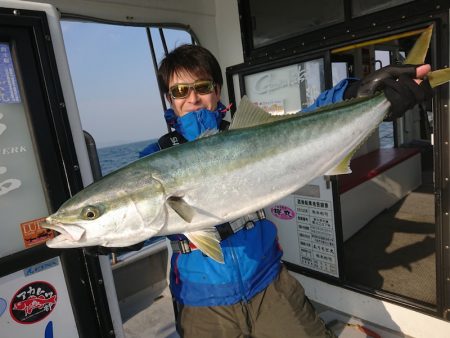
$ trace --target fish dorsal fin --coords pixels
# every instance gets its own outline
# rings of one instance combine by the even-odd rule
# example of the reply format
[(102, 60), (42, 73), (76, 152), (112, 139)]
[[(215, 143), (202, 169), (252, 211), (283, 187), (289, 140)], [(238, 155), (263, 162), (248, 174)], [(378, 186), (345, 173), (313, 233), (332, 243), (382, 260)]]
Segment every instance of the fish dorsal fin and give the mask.
[(433, 25), (431, 25), (423, 31), (408, 54), (407, 58), (405, 59), (404, 64), (412, 64), (416, 65), (424, 63), (428, 50), (431, 39), (433, 29)]
[(217, 237), (217, 233), (215, 229), (207, 230), (197, 231), (183, 234), (201, 251), (209, 257), (220, 263), (224, 264), (224, 259), (222, 250), (220, 246), (220, 242)]
[(195, 214), (195, 210), (181, 197), (174, 196), (170, 196), (166, 201), (169, 206), (184, 220), (190, 224)]
[(291, 115), (272, 115), (268, 113), (261, 108), (257, 106), (250, 101), (247, 96), (243, 96), (235, 113), (232, 121), (230, 125), (229, 129), (238, 129), (242, 128), (251, 127), (276, 121), (282, 120), (293, 116)]

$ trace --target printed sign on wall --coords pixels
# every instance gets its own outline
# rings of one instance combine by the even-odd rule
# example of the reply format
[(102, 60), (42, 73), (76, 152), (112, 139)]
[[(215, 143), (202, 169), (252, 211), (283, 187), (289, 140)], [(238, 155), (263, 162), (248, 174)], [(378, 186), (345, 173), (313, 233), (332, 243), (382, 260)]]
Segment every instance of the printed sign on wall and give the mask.
[(0, 212), (2, 224), (2, 231), (0, 239), (0, 258), (17, 252), (42, 242), (49, 233), (38, 230), (30, 221), (48, 215), (49, 211), (38, 164), (38, 160), (33, 143), (28, 116), (29, 112), (24, 105), (21, 98), (10, 48), (8, 44), (0, 43)]
[(55, 288), (49, 283), (42, 281), (35, 281), (20, 288), (12, 298), (10, 304), (10, 313), (12, 318), (17, 322), (23, 324), (32, 324), (44, 319), (50, 314), (56, 305), (57, 301), (57, 293)]
[(56, 257), (34, 265), (0, 278), (0, 319), (1, 337), (44, 338), (62, 337), (67, 338), (79, 338), (59, 257)]
[(290, 114), (295, 113), (311, 105), (325, 88), (324, 73), (324, 64), (323, 59), (316, 59), (287, 66), (247, 75), (244, 78), (246, 94), (252, 102), (274, 115)]
[(287, 262), (292, 263), (316, 271), (334, 276), (339, 277), (333, 203), (332, 186), (327, 184), (324, 177), (319, 177), (295, 193), (284, 198), (266, 209), (266, 216), (277, 225), (279, 241), (284, 253), (282, 259)]

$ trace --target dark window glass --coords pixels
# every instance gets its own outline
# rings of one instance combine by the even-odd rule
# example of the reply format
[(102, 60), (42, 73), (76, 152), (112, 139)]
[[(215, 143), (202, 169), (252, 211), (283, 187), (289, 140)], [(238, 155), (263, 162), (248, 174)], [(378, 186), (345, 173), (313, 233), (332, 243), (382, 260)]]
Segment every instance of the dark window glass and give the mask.
[(352, 0), (352, 12), (354, 17), (360, 16), (368, 14), (379, 11), (406, 3), (411, 2), (415, 0)]
[(344, 21), (344, 7), (343, 0), (318, 0), (309, 2), (290, 0), (266, 1), (250, 0), (250, 8), (252, 20), (253, 40), (254, 47), (256, 48), (295, 36), (299, 35)]

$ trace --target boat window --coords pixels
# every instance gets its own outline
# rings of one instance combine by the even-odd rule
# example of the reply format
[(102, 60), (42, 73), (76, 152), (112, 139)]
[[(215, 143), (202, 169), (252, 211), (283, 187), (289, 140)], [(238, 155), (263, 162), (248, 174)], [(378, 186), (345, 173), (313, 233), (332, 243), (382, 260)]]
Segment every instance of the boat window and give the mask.
[[(253, 46), (256, 48), (299, 35), (344, 21), (344, 0), (320, 0), (308, 3), (293, 0), (271, 1), (266, 1), (250, 0), (249, 3), (251, 19), (253, 39)], [(333, 10), (324, 10), (324, 8), (331, 9)]]
[[(140, 151), (168, 131), (163, 114), (163, 109), (146, 28), (88, 22), (61, 21), (62, 29), (79, 111), (83, 129), (93, 136), (97, 145), (100, 163), (103, 175), (137, 159)], [(188, 32), (178, 29), (161, 28), (162, 36), (159, 28), (150, 28), (157, 64), (165, 54), (164, 44), (169, 51), (182, 44), (192, 43), (192, 37)]]
[(341, 62), (337, 61), (339, 62), (332, 62), (332, 82), (333, 86), (337, 85), (340, 81), (349, 77), (348, 65), (347, 62)]
[(410, 2), (415, 0), (352, 0), (352, 12), (354, 17), (356, 17), (376, 12)]
[(321, 0), (310, 2), (287, 0), (276, 1), (268, 0), (263, 2), (255, 0), (241, 0), (239, 5), (242, 41), (245, 61), (250, 61), (267, 57), (271, 59), (291, 53), (297, 55), (303, 51), (320, 50), (325, 46), (332, 46), (335, 41), (350, 41), (361, 37), (360, 32), (364, 30), (383, 33), (383, 27), (390, 28), (399, 24), (404, 18), (424, 15), (434, 17), (434, 12), (444, 10), (443, 5), (433, 0), (432, 3), (424, 1), (416, 0)]
[(0, 213), (2, 217), (2, 243), (0, 247), (0, 258), (42, 243), (53, 236), (52, 230), (41, 229), (38, 225), (49, 213), (44, 188), (39, 169), (38, 157), (33, 145), (33, 134), (29, 126), (27, 106), (24, 104), (25, 98), (19, 87), (20, 72), (12, 57), (12, 47), (9, 42), (0, 42)]

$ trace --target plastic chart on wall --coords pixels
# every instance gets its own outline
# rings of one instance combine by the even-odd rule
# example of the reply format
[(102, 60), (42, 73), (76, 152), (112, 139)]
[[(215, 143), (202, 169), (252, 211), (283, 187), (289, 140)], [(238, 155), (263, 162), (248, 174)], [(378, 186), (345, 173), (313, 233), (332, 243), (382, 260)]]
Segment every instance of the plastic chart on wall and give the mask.
[(10, 51), (9, 44), (0, 43), (0, 210), (1, 220), (0, 257), (5, 256), (42, 243), (53, 236), (53, 232), (39, 227), (39, 220), (49, 214), (38, 165), (25, 108), (20, 96)]
[(0, 319), (1, 337), (41, 338), (52, 338), (57, 337), (72, 338), (79, 337), (74, 318), (59, 256), (34, 265), (0, 278)]
[(324, 66), (323, 59), (318, 59), (269, 70), (245, 76), (245, 86), (246, 94), (252, 102), (259, 106), (271, 114), (278, 115), (295, 113), (311, 105), (324, 89)]
[(332, 187), (331, 183), (326, 181), (325, 177), (319, 177), (308, 184), (295, 193), (281, 200), (265, 209), (266, 216), (277, 225), (280, 244), (284, 253), (282, 259), (287, 262), (332, 276), (339, 277), (334, 215)]

